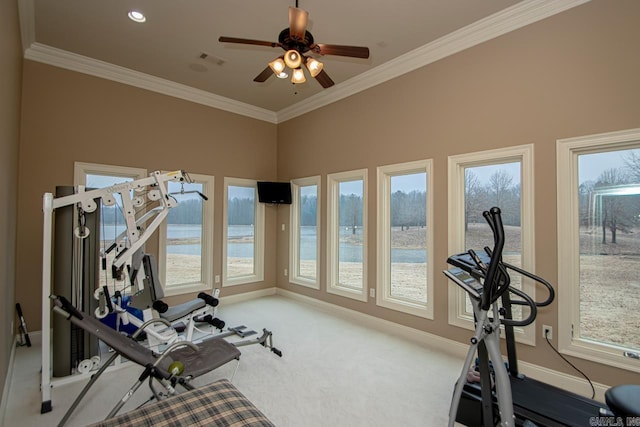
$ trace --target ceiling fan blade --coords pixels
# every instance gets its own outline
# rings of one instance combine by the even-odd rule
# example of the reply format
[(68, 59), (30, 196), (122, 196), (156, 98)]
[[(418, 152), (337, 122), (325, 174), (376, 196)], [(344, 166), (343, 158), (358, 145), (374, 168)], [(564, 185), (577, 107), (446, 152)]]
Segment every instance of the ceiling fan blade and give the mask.
[(219, 38), (219, 42), (232, 43), (242, 44), (255, 45), (273, 47), (280, 47), (280, 44), (276, 42), (263, 41), (259, 40), (248, 39), (231, 37), (221, 36)]
[(321, 72), (314, 78), (324, 87), (322, 88), (327, 88), (333, 86), (335, 83), (333, 81), (324, 70), (319, 71)]
[(338, 45), (317, 43), (311, 47), (314, 52), (323, 55), (333, 55), (350, 57), (361, 58), (369, 58), (369, 48), (365, 47), (352, 46)]
[(253, 79), (253, 81), (258, 82), (265, 82), (270, 76), (274, 74), (270, 66), (267, 66), (260, 74)]
[(299, 40), (303, 40), (305, 35), (308, 17), (308, 12), (298, 8), (289, 7), (289, 17), (290, 37)]

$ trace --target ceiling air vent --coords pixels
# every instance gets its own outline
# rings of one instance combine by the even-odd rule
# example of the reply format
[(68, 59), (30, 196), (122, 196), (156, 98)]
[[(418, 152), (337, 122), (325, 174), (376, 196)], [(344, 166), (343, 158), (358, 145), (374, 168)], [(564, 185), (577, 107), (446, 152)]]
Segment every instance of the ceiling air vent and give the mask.
[(212, 55), (209, 54), (205, 52), (201, 52), (199, 56), (199, 58), (210, 63), (220, 66), (227, 62), (225, 59)]

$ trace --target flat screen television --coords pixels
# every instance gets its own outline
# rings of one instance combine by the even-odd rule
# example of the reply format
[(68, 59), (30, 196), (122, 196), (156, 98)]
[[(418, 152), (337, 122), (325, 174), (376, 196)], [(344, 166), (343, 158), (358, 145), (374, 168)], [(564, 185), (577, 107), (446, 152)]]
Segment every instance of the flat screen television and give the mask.
[(261, 181), (257, 182), (258, 198), (260, 203), (275, 204), (292, 204), (291, 186), (289, 182), (271, 182)]

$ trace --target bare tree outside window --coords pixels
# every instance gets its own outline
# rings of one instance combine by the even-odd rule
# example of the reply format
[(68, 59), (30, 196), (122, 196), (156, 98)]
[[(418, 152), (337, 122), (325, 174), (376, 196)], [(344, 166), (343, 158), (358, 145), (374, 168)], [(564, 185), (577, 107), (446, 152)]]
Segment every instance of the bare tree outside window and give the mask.
[[(465, 167), (465, 250), (472, 249), (476, 251), (482, 251), (485, 246), (493, 247), (493, 233), (483, 217), (482, 213), (494, 206), (501, 208), (506, 240), (503, 255), (505, 261), (518, 267), (522, 266), (521, 196), (521, 162), (502, 163)], [(522, 279), (520, 275), (511, 274), (511, 284), (521, 289)], [(472, 315), (472, 308), (469, 301), (465, 299), (467, 315)], [(522, 314), (518, 307), (514, 307), (513, 318), (519, 318)]]
[(339, 217), (338, 280), (340, 285), (360, 289), (364, 287), (363, 278), (363, 180), (356, 180), (354, 181), (344, 181), (339, 183), (339, 202), (338, 211)]
[(423, 304), (427, 304), (427, 232), (426, 228), (427, 188), (427, 172), (421, 172), (390, 176), (390, 183), (390, 245), (389, 258), (390, 268), (390, 296), (402, 300)]
[(578, 186), (577, 190), (579, 211), (578, 223), (579, 237), (579, 326), (576, 336), (597, 342), (622, 346), (636, 351), (640, 349), (640, 336), (635, 325), (640, 324), (640, 295), (637, 291), (637, 273), (640, 257), (640, 149), (625, 149), (583, 154), (578, 155)]

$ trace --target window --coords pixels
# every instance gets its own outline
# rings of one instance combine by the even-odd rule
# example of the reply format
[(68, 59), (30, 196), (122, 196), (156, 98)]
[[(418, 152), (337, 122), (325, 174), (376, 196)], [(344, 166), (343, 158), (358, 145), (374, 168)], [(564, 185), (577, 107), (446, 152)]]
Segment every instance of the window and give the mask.
[[(74, 185), (84, 185), (88, 188), (101, 188), (146, 177), (147, 173), (146, 169), (78, 162), (74, 163)], [(113, 206), (105, 206), (101, 204), (100, 211), (100, 222), (99, 227), (101, 252), (106, 259), (106, 265), (109, 266), (113, 263), (116, 253), (115, 251), (106, 252), (119, 235), (126, 230), (126, 226), (123, 211), (122, 199), (118, 193), (114, 194), (116, 202)], [(109, 286), (111, 292), (122, 290), (128, 285), (124, 278), (114, 279), (111, 274), (111, 270), (108, 268), (100, 272), (100, 286)]]
[[(520, 146), (453, 156), (449, 157), (449, 254), (459, 253), (472, 249), (478, 251), (486, 246), (493, 247), (493, 233), (481, 214), (495, 205), (501, 209), (506, 239), (503, 255), (504, 261), (529, 271), (534, 271), (533, 189), (533, 145)], [(455, 285), (449, 284), (449, 324), (469, 328), (473, 328), (473, 312), (466, 293)], [(520, 288), (535, 299), (535, 289), (532, 281), (510, 271), (511, 285)], [(517, 338), (520, 342), (535, 345), (535, 325), (524, 328), (515, 328)], [(529, 314), (521, 312), (520, 307), (513, 305), (513, 318), (521, 318)]]
[(433, 231), (431, 217), (432, 196), (431, 175), (432, 162), (429, 160), (379, 167), (377, 171), (378, 187), (378, 266), (377, 305), (433, 319), (433, 284), (432, 240)]
[(320, 176), (312, 177), (292, 180), (292, 193), (293, 197), (290, 214), (290, 261), (289, 266), (291, 283), (307, 286), (319, 290), (319, 251), (320, 209), (319, 200)]
[[(213, 200), (214, 178), (210, 176), (194, 174), (188, 174), (194, 183), (186, 183), (168, 182), (168, 190), (178, 203), (176, 207), (169, 210), (167, 218), (159, 230), (160, 241), (159, 246), (159, 272), (166, 296), (207, 290), (211, 290), (213, 286), (213, 271), (212, 267), (213, 249)], [(199, 194), (205, 195), (208, 200), (204, 200)]]
[(223, 266), (223, 286), (227, 286), (262, 281), (264, 276), (264, 206), (258, 202), (256, 180), (232, 178), (225, 178), (224, 185), (224, 195)]
[(362, 301), (367, 301), (366, 277), (367, 241), (367, 169), (333, 174), (328, 175), (328, 202), (327, 259), (328, 277), (327, 292)]
[(558, 210), (558, 282), (558, 300), (559, 314), (558, 337), (560, 350), (564, 353), (640, 373), (640, 335), (637, 330), (640, 320), (640, 295), (637, 279), (640, 257), (640, 128), (634, 130), (560, 140), (557, 142)]

